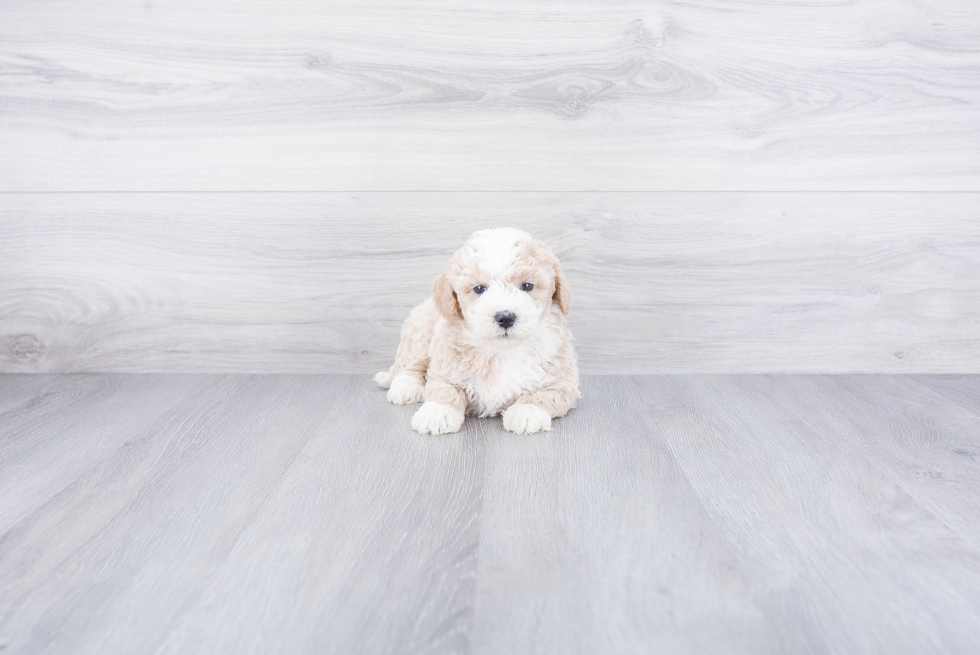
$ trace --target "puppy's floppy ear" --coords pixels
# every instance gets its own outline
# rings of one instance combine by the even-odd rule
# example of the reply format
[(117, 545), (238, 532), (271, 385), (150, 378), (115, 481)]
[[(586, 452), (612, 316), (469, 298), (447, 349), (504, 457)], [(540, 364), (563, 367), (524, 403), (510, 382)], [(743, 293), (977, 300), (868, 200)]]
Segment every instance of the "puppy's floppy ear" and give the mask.
[(555, 270), (555, 291), (553, 295), (553, 302), (558, 305), (563, 314), (568, 314), (570, 310), (570, 292), (567, 280), (559, 263), (556, 261), (554, 266)]
[(463, 317), (457, 296), (451, 284), (451, 274), (449, 268), (433, 280), (433, 295), (436, 306), (443, 317), (450, 321), (457, 318), (462, 319)]

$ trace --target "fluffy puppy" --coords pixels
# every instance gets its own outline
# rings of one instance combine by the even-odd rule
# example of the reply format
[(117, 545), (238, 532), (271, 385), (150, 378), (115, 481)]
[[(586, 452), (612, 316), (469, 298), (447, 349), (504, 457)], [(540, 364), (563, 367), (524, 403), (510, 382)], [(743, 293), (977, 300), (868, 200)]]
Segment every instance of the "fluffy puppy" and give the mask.
[(412, 419), (412, 428), (423, 434), (442, 434), (460, 431), (466, 413), (482, 417), (501, 414), (505, 429), (522, 435), (551, 429), (551, 419), (564, 416), (580, 397), (578, 367), (564, 315), (569, 311), (569, 287), (556, 256), (540, 241), (518, 229), (502, 228), (477, 231), (453, 257), (444, 272), (433, 281), (433, 296), (415, 308), (404, 323), (394, 365), (374, 377), (393, 404), (424, 403)]

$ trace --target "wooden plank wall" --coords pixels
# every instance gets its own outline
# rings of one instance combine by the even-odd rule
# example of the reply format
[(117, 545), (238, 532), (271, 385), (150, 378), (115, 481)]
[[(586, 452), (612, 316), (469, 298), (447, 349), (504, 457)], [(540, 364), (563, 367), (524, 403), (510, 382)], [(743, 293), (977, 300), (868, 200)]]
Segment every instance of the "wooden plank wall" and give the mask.
[(575, 306), (571, 319), (585, 372), (980, 372), (980, 5), (973, 0), (701, 0), (693, 2), (523, 0), (476, 4), (450, 0), (401, 3), (392, 0), (87, 2), (10, 0), (0, 8), (0, 372), (146, 371), (371, 372), (389, 363), (400, 322), (451, 253), (473, 229), (501, 225), (523, 226), (548, 241), (562, 257), (572, 281)]

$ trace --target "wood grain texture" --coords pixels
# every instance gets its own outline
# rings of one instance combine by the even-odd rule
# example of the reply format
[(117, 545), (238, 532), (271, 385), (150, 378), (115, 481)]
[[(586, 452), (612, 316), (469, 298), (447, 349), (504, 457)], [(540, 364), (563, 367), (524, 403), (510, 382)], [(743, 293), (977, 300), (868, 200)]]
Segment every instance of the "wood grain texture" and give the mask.
[(571, 323), (585, 373), (705, 372), (970, 372), (980, 370), (980, 202), (978, 194), (619, 193), (539, 194), (459, 193), (313, 194), (19, 194), (5, 196), (0, 219), (0, 372), (150, 371), (243, 372), (374, 372), (391, 364), (403, 318), (430, 293), (430, 282), (472, 230), (498, 225), (522, 226), (549, 243), (561, 258), (572, 287)]
[(923, 385), (963, 406), (971, 412), (980, 414), (980, 379), (973, 376), (960, 375), (956, 376), (923, 375), (912, 377), (916, 382)]
[[(414, 407), (389, 406), (372, 380), (360, 376), (340, 378), (332, 408), (265, 500), (262, 513), (257, 513), (190, 607), (173, 624), (171, 632), (156, 652), (181, 654), (193, 651), (219, 653), (458, 653), (470, 650), (474, 607), (486, 422), (472, 422), (451, 439), (431, 439), (414, 433), (408, 425)], [(298, 377), (297, 384), (308, 385), (310, 377)]]
[[(109, 454), (129, 443), (134, 438), (133, 429), (163, 430), (165, 418), (160, 416), (181, 402), (187, 403), (208, 384), (192, 376), (172, 378), (83, 376), (39, 377), (43, 387), (0, 414), (0, 430), (4, 434), (0, 447), (0, 530), (6, 530), (63, 491), (79, 472), (98, 465)], [(11, 378), (6, 378), (11, 386), (38, 389), (28, 381), (14, 385)], [(187, 404), (182, 407), (181, 419), (186, 418)], [(151, 396), (154, 402), (145, 404), (140, 401)]]
[(408, 428), (414, 407), (391, 406), (367, 376), (0, 375), (0, 648), (5, 653), (421, 653), (873, 653), (972, 654), (980, 638), (980, 476), (973, 460), (980, 417), (953, 398), (977, 389), (977, 376), (939, 379), (901, 376), (585, 376), (582, 404), (545, 434), (520, 437), (504, 432), (499, 419), (469, 420), (461, 434), (422, 438)]
[(387, 0), (214, 2), (97, 0), (89, 2), (12, 0), (4, 3), (0, 37), (0, 191), (230, 190), (980, 190), (980, 6), (972, 0), (671, 1), (509, 0), (488, 5), (436, 0), (406, 4)]
[[(62, 386), (94, 384), (117, 393), (77, 394), (81, 409), (39, 405), (29, 414), (39, 422), (27, 436), (33, 441), (54, 443), (69, 434), (75, 441), (60, 446), (75, 459), (74, 466), (55, 466), (40, 452), (12, 460), (7, 449), (0, 451), (0, 465), (40, 477), (57, 477), (61, 490), (54, 495), (22, 492), (34, 504), (0, 527), (0, 644), (12, 653), (201, 652), (391, 652), (460, 651), (466, 644), (475, 572), (477, 514), (482, 465), (480, 424), (452, 443), (413, 438), (402, 409), (384, 405), (370, 380), (341, 377), (123, 377), (85, 378)], [(101, 430), (69, 430), (60, 421), (110, 422)], [(105, 443), (116, 424), (128, 423), (128, 437)], [(2, 444), (15, 446), (26, 438), (4, 429)], [(151, 421), (131, 409), (134, 405), (160, 417)], [(132, 386), (144, 389), (136, 400), (122, 392)], [(371, 428), (360, 419), (375, 416)], [(189, 396), (175, 406), (172, 398)]]
[(783, 652), (864, 652), (971, 653), (980, 637), (980, 550), (931, 510), (952, 500), (976, 522), (980, 514), (973, 499), (980, 479), (975, 472), (968, 484), (954, 488), (939, 480), (924, 480), (914, 455), (926, 455), (927, 467), (938, 460), (955, 465), (962, 457), (935, 444), (933, 422), (942, 419), (947, 407), (920, 396), (917, 390), (891, 395), (885, 415), (880, 400), (868, 402), (893, 384), (890, 378), (847, 376), (804, 378), (789, 376), (664, 377), (650, 376), (635, 379), (656, 420), (653, 434), (665, 440), (689, 483), (749, 569), (760, 573), (752, 587), (755, 599), (779, 631)]
[[(843, 380), (842, 389), (832, 406), (823, 411), (848, 420), (841, 430), (844, 439), (850, 439), (849, 433), (865, 435), (861, 441), (868, 444), (866, 457), (871, 458), (874, 452), (885, 452), (877, 457), (890, 463), (904, 474), (899, 483), (906, 492), (960, 539), (980, 549), (980, 509), (974, 499), (965, 496), (953, 488), (968, 489), (980, 482), (980, 471), (975, 464), (980, 451), (980, 407), (966, 408), (941, 394), (925, 390), (913, 379), (886, 376), (875, 380), (874, 384), (862, 384), (860, 378)], [(976, 386), (976, 375), (970, 379), (956, 384), (963, 393)], [(882, 439), (882, 435), (894, 435), (891, 439)]]
[(505, 433), (488, 438), (476, 606), (475, 653), (781, 653), (780, 629), (756, 602), (757, 572), (746, 566), (693, 489), (657, 431), (662, 418), (648, 411), (649, 402), (630, 377), (612, 376), (585, 378), (581, 406), (556, 424), (552, 433), (533, 439)]

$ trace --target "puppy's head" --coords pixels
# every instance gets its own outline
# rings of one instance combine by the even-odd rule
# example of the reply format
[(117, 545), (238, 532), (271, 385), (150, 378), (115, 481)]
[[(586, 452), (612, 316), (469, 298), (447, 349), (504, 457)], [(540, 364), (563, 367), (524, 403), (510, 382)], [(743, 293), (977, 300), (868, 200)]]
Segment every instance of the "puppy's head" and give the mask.
[(526, 340), (537, 332), (544, 318), (554, 304), (566, 315), (569, 310), (569, 295), (568, 286), (558, 260), (549, 248), (526, 232), (509, 227), (477, 231), (454, 256), (446, 269), (434, 282), (434, 299), (441, 313), (449, 320), (462, 320), (473, 335), (498, 347), (508, 347)]

